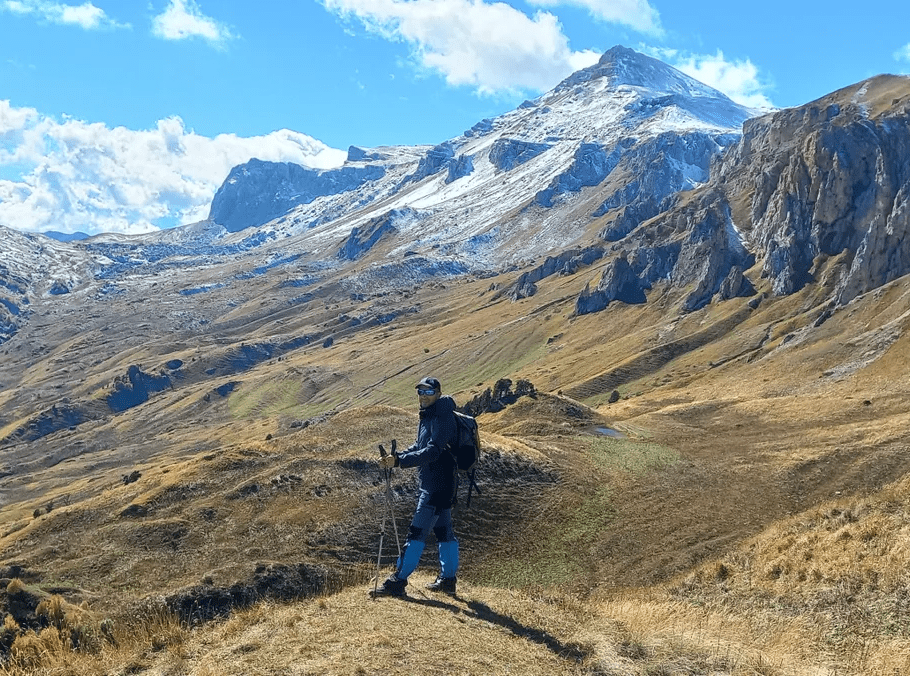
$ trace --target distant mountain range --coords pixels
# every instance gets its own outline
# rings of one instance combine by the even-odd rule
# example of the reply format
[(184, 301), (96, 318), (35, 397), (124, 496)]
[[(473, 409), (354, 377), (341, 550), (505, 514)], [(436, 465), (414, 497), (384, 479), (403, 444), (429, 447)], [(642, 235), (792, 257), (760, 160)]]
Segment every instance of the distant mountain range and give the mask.
[(91, 235), (83, 232), (66, 233), (50, 230), (43, 233), (46, 236), (56, 240), (65, 242), (74, 241), (78, 241), (86, 239)]
[(44, 237), (4, 231), (0, 279), (0, 341), (9, 340), (35, 304), (61, 296), (102, 299), (114, 292), (156, 283), (185, 293), (231, 287), (229, 281), (278, 273), (299, 283), (297, 295), (316, 296), (328, 272), (341, 277), (354, 295), (440, 278), (516, 271), (513, 298), (532, 296), (538, 280), (603, 260), (602, 278), (578, 293), (577, 314), (599, 311), (612, 301), (643, 302), (655, 282), (670, 282), (679, 290), (681, 311), (698, 309), (714, 299), (753, 295), (757, 287), (743, 273), (758, 262), (776, 294), (787, 295), (814, 277), (822, 259), (840, 258), (831, 292), (834, 306), (910, 271), (907, 240), (910, 188), (909, 77), (881, 76), (850, 87), (802, 107), (764, 114), (744, 107), (660, 61), (619, 46), (605, 53), (596, 65), (573, 74), (549, 92), (501, 116), (479, 122), (459, 136), (434, 146), (350, 148), (346, 164), (330, 171), (255, 160), (234, 168), (214, 197), (208, 221), (144, 236), (100, 235), (56, 247)]

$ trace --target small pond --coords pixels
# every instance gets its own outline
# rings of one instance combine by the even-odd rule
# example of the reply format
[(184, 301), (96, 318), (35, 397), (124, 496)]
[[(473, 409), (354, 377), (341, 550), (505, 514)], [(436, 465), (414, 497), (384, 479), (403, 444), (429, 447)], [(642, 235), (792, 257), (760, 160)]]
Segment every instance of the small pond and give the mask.
[(599, 426), (594, 428), (595, 435), (605, 436), (615, 438), (621, 438), (625, 437), (623, 433), (615, 429), (603, 426)]

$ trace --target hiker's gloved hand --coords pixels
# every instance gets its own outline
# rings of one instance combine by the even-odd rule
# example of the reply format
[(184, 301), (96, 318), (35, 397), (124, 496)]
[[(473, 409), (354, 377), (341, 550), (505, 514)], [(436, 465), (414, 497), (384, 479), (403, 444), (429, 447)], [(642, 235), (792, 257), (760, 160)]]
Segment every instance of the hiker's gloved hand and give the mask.
[(397, 456), (393, 455), (382, 457), (380, 459), (380, 465), (384, 468), (389, 469), (393, 468), (398, 465), (398, 460)]

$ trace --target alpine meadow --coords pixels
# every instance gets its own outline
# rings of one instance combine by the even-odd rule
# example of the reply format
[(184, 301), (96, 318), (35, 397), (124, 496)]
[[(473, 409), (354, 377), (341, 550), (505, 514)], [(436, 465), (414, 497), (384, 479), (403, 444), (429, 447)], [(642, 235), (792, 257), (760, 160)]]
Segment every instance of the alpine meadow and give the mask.
[[(6, 674), (75, 675), (593, 675), (908, 675), (910, 665), (910, 76), (879, 75), (797, 107), (768, 111), (749, 109), (658, 60), (619, 45), (548, 92), (496, 118), (465, 122), (464, 134), (432, 146), (350, 147), (344, 165), (327, 169), (253, 159), (230, 170), (205, 221), (142, 235), (102, 234), (68, 242), (0, 226), (0, 664)], [(402, 598), (370, 599), (375, 578), (392, 570), (418, 493), (413, 470), (392, 469), (387, 486), (377, 447), (412, 443), (417, 422), (416, 382), (430, 375), (478, 422), (481, 448), (470, 506), (463, 480), (453, 514), (461, 555), (457, 594), (430, 593), (421, 586), (436, 577), (435, 548), (429, 546)]]

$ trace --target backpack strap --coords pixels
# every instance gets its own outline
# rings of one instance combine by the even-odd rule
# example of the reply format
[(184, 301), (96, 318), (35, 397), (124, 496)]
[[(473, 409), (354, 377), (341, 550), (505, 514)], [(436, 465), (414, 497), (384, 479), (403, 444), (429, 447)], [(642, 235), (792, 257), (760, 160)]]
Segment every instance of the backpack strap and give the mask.
[[(473, 467), (469, 472), (465, 472), (465, 475), (468, 481), (468, 493), (465, 507), (469, 507), (473, 491), (476, 490), (480, 494), (480, 490), (476, 483), (475, 477), (476, 475), (476, 471)], [(454, 502), (457, 503), (457, 496), (458, 490), (461, 480), (461, 476), (456, 470), (455, 487), (455, 493)]]
[(469, 478), (468, 495), (466, 505), (469, 508), (473, 489), (477, 491), (480, 495), (480, 490), (476, 483), (475, 477), (476, 471), (472, 468), (469, 474)]

